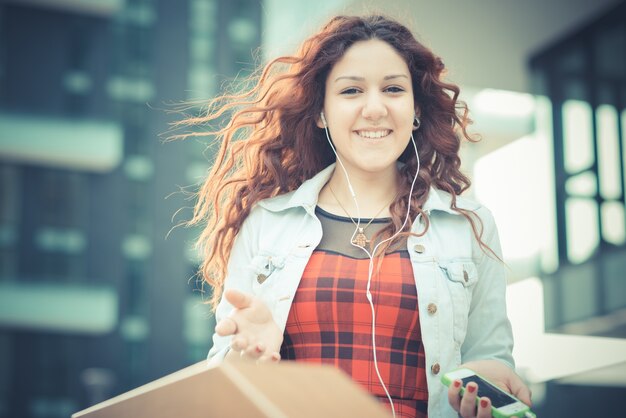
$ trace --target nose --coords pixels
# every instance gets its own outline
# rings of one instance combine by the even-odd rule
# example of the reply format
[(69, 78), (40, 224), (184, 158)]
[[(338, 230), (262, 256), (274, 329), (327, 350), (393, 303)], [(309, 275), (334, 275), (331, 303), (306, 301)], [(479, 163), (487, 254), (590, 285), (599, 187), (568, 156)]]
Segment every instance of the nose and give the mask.
[(362, 109), (362, 116), (366, 119), (370, 121), (375, 122), (387, 116), (388, 112), (385, 104), (383, 99), (378, 92), (371, 92), (367, 97)]

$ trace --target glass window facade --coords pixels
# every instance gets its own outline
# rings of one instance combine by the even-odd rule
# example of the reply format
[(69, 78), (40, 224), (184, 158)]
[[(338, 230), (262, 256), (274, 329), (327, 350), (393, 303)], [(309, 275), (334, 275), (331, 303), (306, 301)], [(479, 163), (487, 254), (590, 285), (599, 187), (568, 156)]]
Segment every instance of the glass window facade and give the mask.
[[(79, 124), (94, 122), (120, 127), (119, 159), (98, 170), (49, 158), (13, 159), (4, 156), (0, 142), (0, 282), (25, 299), (24, 305), (43, 300), (47, 288), (54, 296), (54, 303), (65, 306), (48, 326), (42, 313), (15, 320), (0, 319), (0, 417), (61, 417), (206, 358), (214, 321), (194, 279), (199, 257), (189, 248), (198, 231), (172, 227), (191, 216), (189, 210), (177, 211), (190, 204), (179, 188), (193, 190), (208, 167), (212, 154), (203, 143), (193, 140), (165, 144), (171, 122), (183, 116), (171, 114), (172, 104), (196, 99), (204, 102), (219, 93), (222, 83), (250, 71), (250, 54), (260, 46), (261, 2), (250, 0), (234, 2), (226, 0), (128, 0), (107, 3), (108, 7), (96, 13), (73, 2), (60, 2), (53, 8), (42, 2), (0, 2), (0, 117), (51, 126), (59, 121), (77, 134)], [(98, 301), (99, 319), (84, 313), (86, 300)], [(45, 130), (34, 131), (53, 149), (59, 135), (44, 138)], [(94, 137), (88, 145), (95, 156), (104, 152)], [(70, 153), (65, 142), (54, 151), (60, 154)], [(28, 289), (38, 289), (37, 298), (29, 297)]]
[(626, 68), (626, 5), (622, 2), (592, 23), (537, 54), (530, 60), (538, 93), (550, 98), (552, 110), (552, 131), (554, 150), (555, 207), (557, 226), (559, 268), (544, 277), (546, 316), (546, 329), (550, 331), (575, 332), (584, 334), (625, 337), (623, 326), (610, 319), (626, 307), (626, 293), (614, 291), (623, 287), (626, 281), (621, 273), (626, 267), (626, 220), (624, 187), (626, 159), (625, 146)]

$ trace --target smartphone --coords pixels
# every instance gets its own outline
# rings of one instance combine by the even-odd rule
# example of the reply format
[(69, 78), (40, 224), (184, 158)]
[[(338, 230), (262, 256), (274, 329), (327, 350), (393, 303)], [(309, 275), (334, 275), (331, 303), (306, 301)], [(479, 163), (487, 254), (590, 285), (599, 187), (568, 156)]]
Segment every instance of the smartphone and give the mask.
[(518, 399), (489, 382), (486, 378), (480, 376), (470, 369), (463, 368), (444, 374), (440, 380), (448, 387), (454, 380), (460, 379), (462, 382), (461, 393), (462, 395), (468, 383), (474, 382), (478, 385), (477, 400), (477, 405), (481, 397), (487, 397), (491, 400), (492, 410), (492, 416), (498, 418), (506, 418), (515, 416), (521, 418), (536, 418), (536, 415), (531, 411), (529, 407)]

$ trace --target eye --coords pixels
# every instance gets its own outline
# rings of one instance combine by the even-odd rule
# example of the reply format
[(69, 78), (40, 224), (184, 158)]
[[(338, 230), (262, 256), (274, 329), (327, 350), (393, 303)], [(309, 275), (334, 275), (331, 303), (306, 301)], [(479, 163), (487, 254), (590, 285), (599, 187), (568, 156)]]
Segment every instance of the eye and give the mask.
[(403, 88), (399, 86), (389, 86), (384, 89), (385, 92), (394, 93), (399, 93), (407, 91)]
[(341, 91), (340, 94), (345, 95), (352, 95), (360, 93), (360, 90), (356, 88), (352, 87), (350, 88), (348, 88)]

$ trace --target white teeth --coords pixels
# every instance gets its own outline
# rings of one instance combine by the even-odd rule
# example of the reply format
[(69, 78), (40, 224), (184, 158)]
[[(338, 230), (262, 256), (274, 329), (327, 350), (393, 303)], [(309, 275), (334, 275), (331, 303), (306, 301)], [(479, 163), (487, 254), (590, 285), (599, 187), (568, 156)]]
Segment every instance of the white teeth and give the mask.
[(371, 139), (375, 139), (383, 137), (388, 135), (392, 131), (388, 130), (383, 130), (379, 131), (357, 131), (357, 134), (362, 137)]

